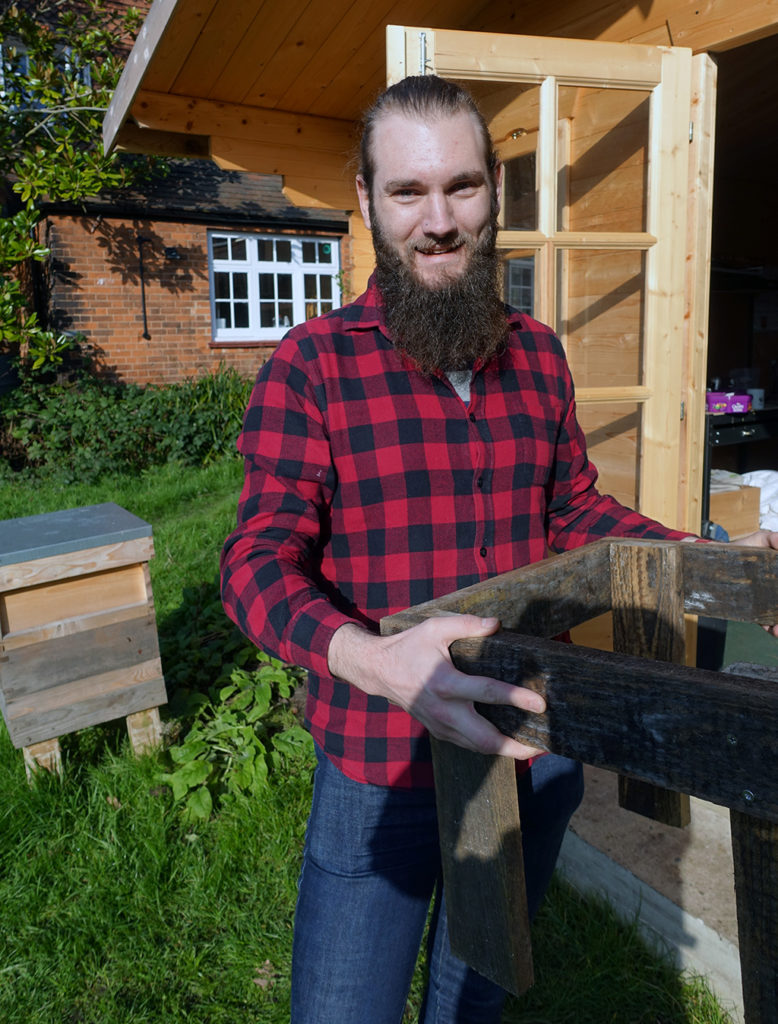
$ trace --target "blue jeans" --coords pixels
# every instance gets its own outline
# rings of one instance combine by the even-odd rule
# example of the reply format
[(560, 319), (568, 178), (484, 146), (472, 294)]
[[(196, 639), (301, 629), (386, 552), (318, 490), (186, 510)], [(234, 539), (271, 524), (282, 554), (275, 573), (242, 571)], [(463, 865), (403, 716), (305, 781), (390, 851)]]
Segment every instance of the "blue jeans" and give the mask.
[[(454, 957), (450, 950), (442, 888), (434, 792), (429, 790), (401, 790), (361, 784), (347, 778), (317, 749), (318, 759), (296, 911), (292, 975), (292, 1024), (400, 1024), (431, 901), (435, 897), (427, 947), (429, 979), (420, 1018), (421, 1024), (499, 1024), (505, 992)], [(546, 754), (518, 782), (525, 868), (530, 916), (534, 917), (549, 883), (568, 821), (581, 800), (583, 789), (581, 766), (565, 758)]]

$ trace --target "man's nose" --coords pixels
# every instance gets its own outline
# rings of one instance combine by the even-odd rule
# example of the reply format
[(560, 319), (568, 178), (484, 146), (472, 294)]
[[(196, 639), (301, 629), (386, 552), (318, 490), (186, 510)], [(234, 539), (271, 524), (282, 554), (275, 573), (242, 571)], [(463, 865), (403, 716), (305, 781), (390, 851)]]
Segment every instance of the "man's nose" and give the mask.
[(426, 235), (434, 237), (445, 237), (457, 232), (458, 228), (449, 197), (444, 194), (436, 193), (431, 193), (426, 198), (424, 213), (422, 220), (422, 229)]

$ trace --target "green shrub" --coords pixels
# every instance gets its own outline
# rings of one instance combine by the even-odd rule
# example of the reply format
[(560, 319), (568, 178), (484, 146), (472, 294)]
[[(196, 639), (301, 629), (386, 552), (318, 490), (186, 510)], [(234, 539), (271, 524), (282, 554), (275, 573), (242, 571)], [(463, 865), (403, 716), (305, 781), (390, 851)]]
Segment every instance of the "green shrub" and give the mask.
[(0, 399), (0, 463), (8, 469), (57, 477), (64, 482), (95, 481), (109, 473), (124, 472), (137, 473), (149, 467), (174, 460), (188, 465), (203, 465), (224, 454), (233, 453), (252, 385), (235, 371), (221, 366), (214, 374), (172, 385), (142, 387), (137, 385), (109, 383), (82, 372), (67, 382), (46, 383), (28, 377), (18, 389)]
[(209, 818), (216, 802), (222, 804), (242, 795), (256, 796), (266, 788), (271, 774), (283, 760), (312, 757), (312, 740), (297, 722), (294, 699), (305, 675), (301, 669), (285, 665), (252, 645), (225, 615), (216, 586), (205, 584), (184, 590), (182, 606), (166, 620), (160, 632), (162, 661), (176, 732), (165, 754), (168, 769), (159, 779), (171, 787), (174, 800), (181, 803), (187, 819)]

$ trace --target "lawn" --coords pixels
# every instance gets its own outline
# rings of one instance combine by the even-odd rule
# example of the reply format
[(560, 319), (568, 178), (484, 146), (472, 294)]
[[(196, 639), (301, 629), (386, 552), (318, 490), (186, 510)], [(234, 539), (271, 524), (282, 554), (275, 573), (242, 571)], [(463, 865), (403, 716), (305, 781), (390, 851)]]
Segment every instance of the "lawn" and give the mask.
[[(0, 945), (0, 1020), (7, 1024), (242, 1024), (289, 1022), (289, 972), (294, 894), (310, 790), (311, 761), (305, 750), (287, 753), (258, 793), (221, 800), (208, 820), (187, 820), (162, 777), (169, 767), (159, 756), (134, 759), (121, 722), (63, 738), (63, 778), (43, 775), (28, 786), (21, 757), (0, 725), (0, 904), (3, 909), (3, 939)], [(561, 883), (555, 885), (534, 929), (537, 985), (524, 999), (510, 1001), (504, 1019), (511, 1024), (721, 1024), (729, 1020), (699, 979), (687, 979), (645, 948), (633, 924), (621, 924), (606, 905), (580, 897)], [(217, 596), (218, 550), (232, 523), (241, 474), (240, 463), (227, 458), (200, 469), (167, 466), (85, 487), (16, 481), (0, 488), (0, 519), (112, 500), (153, 524), (156, 553), (151, 572), (166, 675), (180, 679), (180, 646), (171, 641), (187, 614), (185, 590)], [(406, 1017), (414, 1021), (422, 972), (418, 972)], [(168, 742), (183, 728), (167, 711)]]

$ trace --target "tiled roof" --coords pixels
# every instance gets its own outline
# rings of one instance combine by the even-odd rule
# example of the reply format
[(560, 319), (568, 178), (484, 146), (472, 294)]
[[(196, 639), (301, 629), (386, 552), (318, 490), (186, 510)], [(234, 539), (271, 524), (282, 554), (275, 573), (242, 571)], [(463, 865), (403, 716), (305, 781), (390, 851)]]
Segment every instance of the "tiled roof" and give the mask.
[[(282, 227), (325, 227), (331, 230), (347, 230), (347, 214), (343, 211), (296, 207), (282, 193), (282, 180), (281, 176), (223, 170), (209, 160), (167, 160), (168, 173), (159, 172), (146, 184), (87, 200), (80, 208), (110, 216), (154, 217), (187, 221), (192, 220), (216, 223), (247, 223)], [(63, 203), (49, 204), (48, 209), (63, 210)]]

